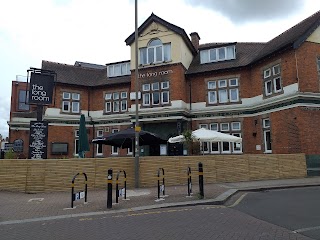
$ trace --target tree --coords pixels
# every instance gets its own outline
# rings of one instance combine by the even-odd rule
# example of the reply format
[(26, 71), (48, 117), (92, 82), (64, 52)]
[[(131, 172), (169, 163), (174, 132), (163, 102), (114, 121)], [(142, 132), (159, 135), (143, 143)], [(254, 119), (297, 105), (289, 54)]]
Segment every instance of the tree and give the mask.
[(184, 143), (186, 146), (188, 150), (188, 155), (196, 155), (200, 153), (200, 146), (199, 142), (195, 139), (192, 133), (192, 130), (186, 130), (181, 134), (183, 135), (185, 140)]

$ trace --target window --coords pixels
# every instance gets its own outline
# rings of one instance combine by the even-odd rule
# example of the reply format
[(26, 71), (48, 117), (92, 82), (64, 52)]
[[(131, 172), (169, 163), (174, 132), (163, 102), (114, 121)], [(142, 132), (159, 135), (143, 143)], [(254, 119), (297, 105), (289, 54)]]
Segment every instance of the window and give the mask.
[[(201, 145), (199, 146), (204, 147), (205, 151), (207, 146), (208, 146), (208, 153), (213, 154), (237, 154), (242, 153), (242, 143), (224, 142), (208, 142), (208, 144), (206, 145)], [(224, 133), (236, 136), (241, 137), (241, 122), (228, 122), (218, 123), (214, 122), (209, 124), (210, 130), (223, 132)], [(205, 128), (209, 125), (205, 124), (200, 124), (199, 127), (203, 127)]]
[[(118, 155), (119, 153), (119, 148), (115, 146), (111, 146), (111, 155)], [(112, 133), (119, 132), (119, 130), (117, 129), (112, 129)]]
[(67, 155), (68, 153), (68, 143), (56, 142), (52, 142), (51, 149), (51, 154), (54, 155)]
[(105, 113), (113, 113), (126, 112), (128, 108), (127, 98), (128, 96), (127, 92), (115, 92), (111, 93), (106, 93), (105, 96)]
[(272, 96), (273, 94), (282, 92), (282, 87), (281, 72), (281, 68), (280, 64), (277, 64), (263, 71), (264, 89), (264, 95), (267, 96)]
[[(96, 144), (96, 155), (98, 156), (102, 156), (103, 154), (103, 144)], [(96, 137), (103, 137), (103, 130), (97, 130), (96, 135)]]
[(238, 78), (233, 78), (229, 79), (225, 79), (213, 81), (209, 80), (207, 84), (208, 90), (208, 104), (226, 103), (233, 102), (238, 102), (240, 101), (239, 94), (239, 85)]
[(151, 106), (149, 105), (155, 106), (159, 106), (166, 105), (170, 104), (170, 94), (169, 87), (170, 89), (169, 81), (166, 81), (162, 82), (154, 82), (150, 84), (142, 84), (142, 105), (145, 106)]
[(62, 106), (62, 112), (80, 113), (80, 94), (78, 93), (63, 92), (62, 97), (63, 97)]
[(200, 52), (200, 60), (201, 64), (213, 62), (223, 61), (228, 60), (235, 59), (235, 45), (231, 45), (233, 46), (229, 46), (217, 48), (202, 50)]
[(120, 63), (109, 65), (107, 68), (107, 76), (110, 77), (115, 77), (120, 76), (129, 75), (131, 74), (130, 67), (130, 62), (125, 62), (127, 63)]
[(317, 60), (317, 68), (319, 74), (320, 72), (320, 57), (318, 57)]
[(139, 49), (140, 53), (140, 64), (144, 65), (147, 64), (163, 62), (167, 62), (171, 60), (171, 44), (169, 43), (163, 44), (160, 39), (155, 39), (151, 40), (146, 48), (141, 48)]
[(74, 156), (78, 156), (79, 150), (79, 145), (78, 147), (79, 143), (79, 138), (78, 140), (79, 136), (79, 130), (75, 130), (74, 135), (75, 135), (74, 146)]
[(29, 109), (28, 98), (28, 91), (24, 90), (19, 90), (19, 96), (18, 101), (19, 99), (18, 106), (18, 110), (28, 111), (30, 108)]
[(271, 137), (270, 124), (270, 120), (268, 119), (263, 119), (263, 129), (264, 141), (264, 145), (265, 153), (272, 153)]

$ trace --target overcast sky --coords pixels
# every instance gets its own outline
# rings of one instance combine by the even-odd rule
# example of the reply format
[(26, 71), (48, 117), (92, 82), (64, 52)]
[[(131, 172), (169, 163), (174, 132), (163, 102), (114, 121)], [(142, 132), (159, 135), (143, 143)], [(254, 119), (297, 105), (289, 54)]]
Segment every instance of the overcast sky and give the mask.
[[(8, 136), (8, 124), (10, 109), (11, 81), (16, 79), (16, 75), (25, 76), (30, 67), (41, 68), (41, 61), (44, 60), (69, 64), (79, 61), (102, 64), (130, 59), (130, 50), (124, 41), (134, 30), (135, 9), (134, 0), (29, 0), (0, 0), (0, 91), (0, 133), (4, 137)], [(138, 0), (138, 21), (140, 25), (153, 13), (167, 21), (184, 29), (186, 33), (197, 32), (201, 38), (200, 44), (212, 42), (265, 42), (270, 40), (314, 13), (320, 10), (320, 0), (314, 0), (178, 0)]]

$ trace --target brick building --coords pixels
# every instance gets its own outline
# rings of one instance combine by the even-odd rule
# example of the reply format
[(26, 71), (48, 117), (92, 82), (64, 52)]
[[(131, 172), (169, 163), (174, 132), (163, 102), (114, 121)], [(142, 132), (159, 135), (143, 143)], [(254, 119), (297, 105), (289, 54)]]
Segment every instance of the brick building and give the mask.
[[(320, 121), (320, 81), (319, 77), (320, 61), (320, 11), (266, 43), (243, 42), (210, 43), (200, 44), (200, 38), (197, 32), (190, 33), (190, 38), (183, 29), (152, 14), (139, 28), (138, 56), (139, 114), (142, 129), (156, 133), (166, 139), (179, 134), (185, 130), (203, 127), (243, 137), (243, 144), (223, 143), (204, 143), (204, 154), (226, 154), (305, 153), (312, 156), (320, 153), (319, 131)], [(42, 69), (56, 71), (57, 77), (54, 93), (54, 103), (44, 109), (43, 119), (49, 122), (48, 143), (48, 158), (77, 157), (77, 132), (81, 113), (85, 114), (90, 139), (124, 129), (135, 124), (135, 40), (133, 32), (125, 41), (131, 49), (131, 59), (126, 61), (110, 63), (105, 66), (80, 62), (71, 65), (46, 61), (42, 61)], [(24, 141), (24, 155), (28, 154), (29, 121), (36, 119), (35, 108), (24, 103), (26, 91), (25, 83), (13, 81), (10, 120), (10, 143), (19, 138)], [(89, 157), (126, 156), (132, 154), (131, 149), (119, 149), (109, 146), (92, 145)], [(160, 155), (159, 146), (143, 146), (141, 155)], [(181, 145), (167, 144), (167, 154), (183, 154)], [(62, 143), (68, 146), (68, 152), (57, 154), (54, 149)]]

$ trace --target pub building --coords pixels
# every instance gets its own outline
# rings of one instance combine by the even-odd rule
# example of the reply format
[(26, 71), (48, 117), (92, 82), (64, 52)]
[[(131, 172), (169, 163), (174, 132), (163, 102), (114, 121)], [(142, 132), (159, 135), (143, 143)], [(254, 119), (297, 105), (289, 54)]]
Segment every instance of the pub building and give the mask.
[[(139, 124), (143, 130), (153, 132), (165, 139), (178, 135), (188, 129), (205, 128), (242, 137), (243, 143), (203, 143), (202, 154), (279, 154), (304, 153), (308, 156), (320, 155), (320, 27), (320, 11), (308, 18), (267, 42), (224, 42), (200, 43), (200, 35), (194, 31), (188, 36), (184, 29), (166, 21), (152, 13), (138, 29), (138, 79), (135, 79), (135, 33), (128, 36), (124, 43), (130, 47), (131, 59), (102, 65), (76, 61), (73, 65), (42, 60), (41, 69), (55, 72), (57, 77), (54, 87), (52, 104), (45, 106), (43, 110), (43, 120), (48, 123), (47, 158), (70, 158), (78, 156), (77, 144), (80, 115), (85, 114), (89, 140), (128, 128), (135, 124), (135, 82), (138, 81), (139, 117)], [(9, 142), (19, 139), (23, 141), (23, 155), (28, 157), (30, 121), (36, 121), (36, 106), (26, 104), (26, 82), (13, 81), (9, 127)], [(154, 155), (181, 155), (188, 154), (187, 149), (181, 144), (172, 144), (141, 146), (141, 156)], [(132, 149), (122, 149), (107, 145), (91, 144), (88, 157), (132, 156)]]

